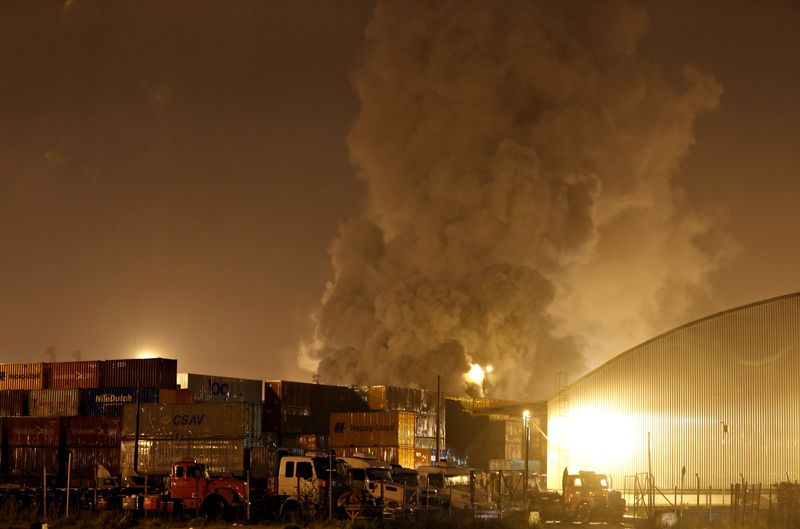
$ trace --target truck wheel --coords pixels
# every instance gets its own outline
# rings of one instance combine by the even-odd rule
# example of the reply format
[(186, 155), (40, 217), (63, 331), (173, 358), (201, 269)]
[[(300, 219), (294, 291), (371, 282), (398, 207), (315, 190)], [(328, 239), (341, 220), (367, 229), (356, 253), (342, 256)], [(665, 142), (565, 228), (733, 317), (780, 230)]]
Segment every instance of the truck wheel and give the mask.
[(584, 524), (589, 522), (591, 518), (591, 508), (588, 502), (583, 502), (578, 505), (575, 516), (578, 522)]
[(209, 519), (216, 520), (220, 519), (224, 514), (226, 506), (225, 501), (218, 497), (210, 497), (205, 500), (202, 505), (200, 510), (202, 515)]

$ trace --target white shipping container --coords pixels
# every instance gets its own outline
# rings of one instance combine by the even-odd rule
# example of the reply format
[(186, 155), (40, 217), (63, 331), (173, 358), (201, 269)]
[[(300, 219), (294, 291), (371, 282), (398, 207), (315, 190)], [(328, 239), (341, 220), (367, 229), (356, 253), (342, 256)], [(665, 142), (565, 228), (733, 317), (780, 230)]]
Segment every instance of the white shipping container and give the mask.
[(260, 404), (262, 400), (263, 384), (261, 380), (235, 378), (189, 373), (177, 373), (177, 383), (181, 388), (190, 390), (194, 395), (194, 401), (229, 402), (246, 402), (256, 404)]
[[(245, 452), (246, 442), (242, 439), (185, 439), (181, 440), (165, 439), (146, 440), (140, 439), (138, 445), (138, 474), (161, 475), (168, 475), (172, 465), (183, 458), (190, 457), (206, 465), (209, 473), (219, 475), (230, 475), (243, 476), (245, 471)], [(134, 474), (134, 456), (136, 444), (135, 439), (124, 439), (121, 444), (120, 465), (123, 479)]]

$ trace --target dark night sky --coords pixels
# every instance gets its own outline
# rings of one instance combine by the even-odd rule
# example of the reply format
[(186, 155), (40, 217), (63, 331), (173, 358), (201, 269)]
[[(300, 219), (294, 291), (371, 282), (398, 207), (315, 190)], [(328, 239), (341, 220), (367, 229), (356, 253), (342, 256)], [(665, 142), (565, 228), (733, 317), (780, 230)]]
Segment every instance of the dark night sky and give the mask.
[[(332, 273), (327, 249), (341, 223), (363, 208), (364, 192), (349, 161), (345, 135), (358, 112), (358, 100), (350, 81), (373, 5), (371, 1), (303, 0), (248, 2), (32, 2), (20, 0), (0, 4), (0, 361), (46, 361), (45, 348), (54, 345), (61, 361), (78, 348), (86, 359), (125, 357), (144, 349), (180, 359), (180, 370), (251, 377), (309, 379), (296, 363), (297, 344), (310, 328), (308, 318)], [(676, 179), (696, 209), (722, 211), (728, 218), (725, 228), (740, 250), (730, 263), (712, 275), (708, 294), (679, 320), (654, 333), (717, 310), (799, 290), (800, 239), (797, 235), (800, 155), (800, 8), (796, 2), (666, 1), (649, 2), (651, 31), (641, 45), (667, 67), (692, 64), (715, 77), (725, 90), (718, 108), (701, 116), (695, 129), (696, 143)]]

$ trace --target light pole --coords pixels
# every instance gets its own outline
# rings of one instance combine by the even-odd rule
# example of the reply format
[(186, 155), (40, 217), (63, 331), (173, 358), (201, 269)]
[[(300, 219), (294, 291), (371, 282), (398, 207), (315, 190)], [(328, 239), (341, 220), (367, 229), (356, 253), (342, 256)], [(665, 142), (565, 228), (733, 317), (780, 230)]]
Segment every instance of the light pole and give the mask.
[(528, 490), (529, 457), (530, 431), (530, 414), (529, 410), (525, 410), (522, 415), (523, 420), (525, 444), (524, 451), (524, 464), (523, 487), (523, 495), (522, 499), (523, 505), (523, 509), (527, 510), (528, 508), (527, 500)]

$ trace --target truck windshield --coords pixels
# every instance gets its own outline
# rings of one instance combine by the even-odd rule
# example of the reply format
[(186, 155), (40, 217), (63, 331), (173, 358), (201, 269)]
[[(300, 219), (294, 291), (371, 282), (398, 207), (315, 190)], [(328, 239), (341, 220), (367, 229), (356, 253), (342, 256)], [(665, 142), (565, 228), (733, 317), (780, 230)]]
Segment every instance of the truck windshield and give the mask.
[(329, 467), (329, 459), (326, 457), (321, 457), (317, 456), (312, 458), (312, 460), (317, 477), (321, 479), (329, 479), (328, 473)]
[(366, 471), (367, 475), (370, 480), (377, 481), (391, 482), (392, 480), (391, 474), (389, 469), (383, 468), (368, 468)]

